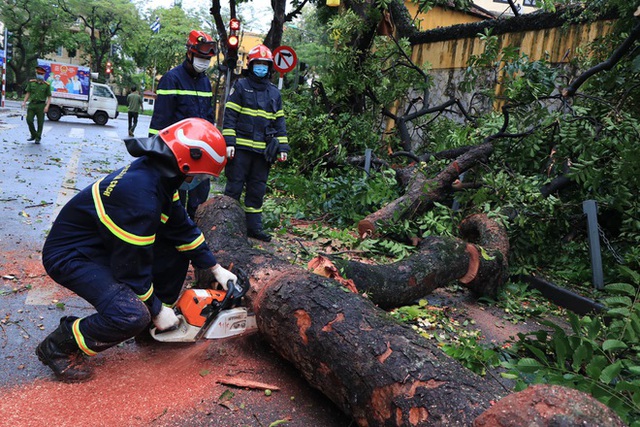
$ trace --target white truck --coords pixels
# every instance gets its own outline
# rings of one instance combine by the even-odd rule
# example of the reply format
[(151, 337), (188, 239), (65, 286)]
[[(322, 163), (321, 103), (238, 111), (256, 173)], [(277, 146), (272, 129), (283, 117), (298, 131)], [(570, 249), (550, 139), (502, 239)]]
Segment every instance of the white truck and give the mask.
[(52, 98), (47, 114), (48, 120), (57, 121), (64, 115), (74, 115), (80, 118), (91, 118), (97, 125), (105, 125), (110, 118), (118, 118), (118, 104), (116, 96), (108, 85), (97, 83), (91, 81), (92, 74), (89, 68), (76, 65), (59, 63), (38, 59), (38, 65), (45, 69), (45, 79), (51, 84)]

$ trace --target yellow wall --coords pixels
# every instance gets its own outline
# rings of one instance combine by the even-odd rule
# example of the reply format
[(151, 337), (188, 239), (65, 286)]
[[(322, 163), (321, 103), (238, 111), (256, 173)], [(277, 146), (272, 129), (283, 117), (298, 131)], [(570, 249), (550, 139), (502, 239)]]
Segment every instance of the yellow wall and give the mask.
[[(603, 37), (610, 33), (613, 21), (599, 21), (588, 25), (572, 25), (567, 28), (554, 28), (531, 31), (504, 34), (499, 36), (501, 47), (513, 46), (519, 47), (521, 52), (527, 55), (533, 60), (542, 59), (548, 52), (550, 62), (554, 63), (567, 62), (574, 58), (579, 47), (585, 45), (599, 37)], [(464, 39), (450, 40), (423, 44), (413, 46), (412, 60), (420, 65), (430, 63), (433, 69), (465, 68), (471, 55), (480, 55), (484, 49), (484, 42), (477, 38), (466, 38)]]
[[(480, 21), (482, 18), (476, 17), (467, 13), (451, 9), (445, 9), (441, 7), (435, 7), (426, 13), (423, 12), (419, 13), (415, 22), (420, 31), (425, 31), (437, 28)], [(410, 1), (406, 1), (404, 3), (408, 10), (411, 18), (416, 18), (418, 7), (418, 5)]]

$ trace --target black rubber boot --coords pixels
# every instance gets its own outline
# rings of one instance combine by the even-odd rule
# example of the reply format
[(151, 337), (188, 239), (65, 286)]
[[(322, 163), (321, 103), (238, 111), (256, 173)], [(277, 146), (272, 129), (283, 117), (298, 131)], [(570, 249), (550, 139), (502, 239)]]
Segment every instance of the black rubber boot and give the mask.
[(257, 239), (266, 242), (270, 242), (272, 238), (269, 234), (266, 233), (262, 230), (248, 230), (248, 237)]
[(77, 317), (64, 317), (61, 318), (59, 327), (43, 340), (36, 348), (36, 355), (41, 362), (51, 368), (59, 381), (72, 383), (86, 381), (92, 379), (92, 373), (89, 367), (84, 360), (84, 355), (80, 350), (73, 335), (70, 325)]

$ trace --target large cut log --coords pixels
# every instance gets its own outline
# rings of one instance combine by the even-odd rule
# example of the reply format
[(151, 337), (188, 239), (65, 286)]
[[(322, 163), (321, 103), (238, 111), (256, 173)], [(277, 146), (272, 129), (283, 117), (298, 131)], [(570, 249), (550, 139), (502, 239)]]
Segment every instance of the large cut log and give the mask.
[(457, 280), (478, 295), (495, 297), (500, 286), (506, 281), (507, 274), (508, 239), (505, 228), (481, 213), (467, 218), (460, 225), (460, 233), (467, 241), (454, 238), (430, 236), (421, 241), (416, 253), (400, 261), (384, 265), (372, 265), (346, 260), (333, 260), (346, 278), (352, 280), (359, 292), (364, 292), (376, 304), (382, 308), (387, 309), (410, 304), (434, 290)]
[[(250, 277), (251, 289), (247, 295), (248, 306), (255, 312), (259, 331), (276, 351), (295, 366), (310, 384), (318, 389), (361, 426), (418, 426), (469, 425), (496, 400), (507, 392), (495, 379), (477, 376), (446, 355), (433, 343), (419, 336), (409, 328), (397, 323), (369, 300), (345, 290), (334, 281), (308, 272), (259, 249), (252, 248), (247, 240), (243, 209), (234, 200), (224, 196), (218, 196), (209, 200), (198, 210), (197, 221), (220, 263), (244, 269)], [(213, 281), (205, 272), (195, 272), (200, 285)]]

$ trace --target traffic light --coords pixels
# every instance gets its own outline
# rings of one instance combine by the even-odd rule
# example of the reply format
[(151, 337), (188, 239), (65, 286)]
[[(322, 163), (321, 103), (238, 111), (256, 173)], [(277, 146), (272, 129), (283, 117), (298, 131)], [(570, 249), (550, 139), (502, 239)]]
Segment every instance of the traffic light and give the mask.
[(106, 69), (105, 71), (108, 76), (110, 76), (112, 72), (112, 63), (109, 61), (107, 61), (106, 65)]
[(5, 54), (6, 52), (6, 60), (7, 62), (12, 59), (13, 51), (13, 45), (12, 34), (11, 30), (6, 32), (7, 37), (5, 49), (6, 49)]
[(229, 21), (229, 32), (227, 40), (227, 65), (231, 68), (235, 68), (237, 59), (239, 44), (240, 21), (234, 18)]

